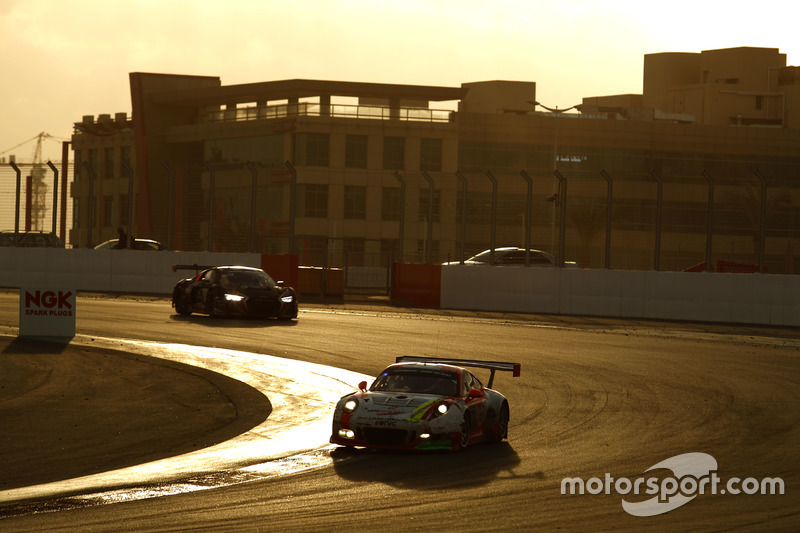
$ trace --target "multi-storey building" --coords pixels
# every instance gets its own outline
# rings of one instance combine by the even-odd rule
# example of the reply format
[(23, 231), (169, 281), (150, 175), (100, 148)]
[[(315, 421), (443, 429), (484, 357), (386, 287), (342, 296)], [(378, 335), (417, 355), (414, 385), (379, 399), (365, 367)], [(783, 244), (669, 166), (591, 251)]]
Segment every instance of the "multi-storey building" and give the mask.
[(487, 81), (444, 87), (312, 80), (291, 80), (224, 86), (218, 77), (131, 73), (132, 115), (84, 117), (73, 137), (77, 176), (72, 190), (76, 214), (70, 242), (83, 247), (115, 236), (117, 225), (128, 225), (129, 176), (133, 167), (135, 201), (131, 223), (135, 236), (155, 238), (175, 249), (282, 252), (298, 253), (303, 264), (375, 263), (393, 259), (435, 262), (459, 259), (494, 245), (531, 245), (577, 261), (581, 267), (680, 270), (709, 259), (764, 265), (769, 273), (797, 272), (793, 258), (800, 245), (800, 111), (800, 68), (786, 66), (786, 57), (775, 49), (739, 48), (688, 54), (645, 55), (644, 93), (584, 98), (577, 111), (550, 109), (537, 102), (535, 82)]

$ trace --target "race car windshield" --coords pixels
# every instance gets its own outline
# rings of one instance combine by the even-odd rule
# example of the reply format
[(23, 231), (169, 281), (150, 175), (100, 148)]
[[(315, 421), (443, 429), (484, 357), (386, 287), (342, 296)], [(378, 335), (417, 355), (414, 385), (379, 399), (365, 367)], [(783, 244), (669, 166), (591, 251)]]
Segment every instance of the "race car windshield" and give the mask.
[(456, 396), (458, 391), (458, 375), (441, 372), (415, 372), (401, 371), (399, 372), (385, 372), (379, 376), (371, 386), (370, 391), (408, 392), (443, 396)]
[(264, 273), (239, 271), (240, 272), (223, 272), (221, 279), (221, 284), (227, 286), (245, 288), (270, 288), (275, 286), (275, 283), (270, 276)]

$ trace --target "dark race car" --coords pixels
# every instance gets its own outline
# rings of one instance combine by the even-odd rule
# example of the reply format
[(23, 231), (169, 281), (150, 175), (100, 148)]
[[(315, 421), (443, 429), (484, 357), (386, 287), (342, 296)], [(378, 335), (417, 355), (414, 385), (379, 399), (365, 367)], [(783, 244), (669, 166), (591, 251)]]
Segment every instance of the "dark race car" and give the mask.
[[(473, 443), (488, 441), (501, 441), (508, 436), (509, 406), (506, 397), (491, 388), (495, 370), (511, 371), (515, 377), (520, 375), (520, 364), (510, 363), (419, 357), (397, 357), (397, 363), (386, 368), (367, 389), (366, 381), (360, 383), (358, 391), (342, 397), (335, 408), (330, 443), (352, 447), (385, 448), (415, 450), (460, 450)], [(488, 386), (484, 386), (465, 366), (489, 369), (491, 373)]]
[(195, 276), (178, 282), (173, 291), (172, 305), (179, 314), (189, 315), (194, 312), (208, 314), (212, 316), (233, 316), (263, 318), (270, 317), (286, 320), (297, 318), (298, 312), (298, 303), (296, 291), (277, 282), (261, 269), (243, 266), (218, 266), (205, 269)]

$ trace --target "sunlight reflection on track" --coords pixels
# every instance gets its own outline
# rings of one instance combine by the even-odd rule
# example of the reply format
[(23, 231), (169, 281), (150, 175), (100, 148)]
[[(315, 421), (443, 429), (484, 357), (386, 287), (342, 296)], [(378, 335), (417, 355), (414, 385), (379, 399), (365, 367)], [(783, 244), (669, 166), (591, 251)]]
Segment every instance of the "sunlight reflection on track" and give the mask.
[(293, 474), (312, 469), (327, 466), (334, 463), (330, 452), (338, 447), (331, 444), (323, 448), (283, 458), (244, 467), (234, 470), (209, 473), (190, 478), (169, 482), (55, 498), (44, 501), (23, 502), (6, 506), (0, 507), (0, 516), (17, 516), (36, 513), (58, 511), (182, 494), (256, 481)]
[(285, 475), (330, 464), (332, 447), (329, 443), (331, 409), (340, 396), (353, 390), (353, 384), (370, 377), (333, 367), (261, 354), (177, 344), (155, 343), (105, 338), (78, 336), (73, 342), (167, 359), (211, 370), (246, 383), (266, 395), (272, 406), (272, 413), (263, 423), (229, 440), (205, 449), (153, 462), (78, 478), (0, 492), (0, 517), (143, 499), (190, 492)]

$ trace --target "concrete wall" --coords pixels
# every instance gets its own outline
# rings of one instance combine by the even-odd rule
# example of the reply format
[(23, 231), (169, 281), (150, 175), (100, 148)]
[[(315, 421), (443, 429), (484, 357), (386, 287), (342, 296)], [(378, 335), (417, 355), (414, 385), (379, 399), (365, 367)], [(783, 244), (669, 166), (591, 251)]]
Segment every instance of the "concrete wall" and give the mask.
[(191, 252), (75, 249), (41, 248), (20, 248), (2, 247), (0, 251), (0, 286), (10, 288), (33, 287), (61, 287), (85, 291), (155, 294), (171, 294), (176, 282), (193, 274), (192, 270), (172, 271), (172, 264), (220, 265), (229, 264), (261, 267), (261, 254)]
[[(800, 326), (800, 276), (760, 274), (739, 274), (504, 267), (417, 265), (404, 264), (405, 269), (395, 267), (393, 297), (423, 305), (453, 309), (663, 319), (787, 326)], [(172, 271), (172, 265), (179, 264), (221, 265), (234, 264), (261, 267), (261, 254), (230, 254), (203, 252), (149, 252), (126, 250), (11, 248), (1, 247), (0, 252), (0, 287), (13, 288), (33, 287), (73, 289), (87, 291), (170, 295), (177, 281), (191, 275), (193, 271)], [(422, 288), (427, 295), (422, 302), (415, 302)]]
[(682, 320), (786, 326), (800, 326), (800, 276), (753, 274), (690, 273), (674, 272), (564, 269), (501, 267), (497, 268), (464, 265), (442, 266), (441, 285), (441, 308), (539, 313)]

